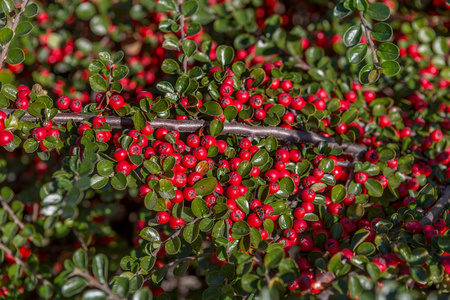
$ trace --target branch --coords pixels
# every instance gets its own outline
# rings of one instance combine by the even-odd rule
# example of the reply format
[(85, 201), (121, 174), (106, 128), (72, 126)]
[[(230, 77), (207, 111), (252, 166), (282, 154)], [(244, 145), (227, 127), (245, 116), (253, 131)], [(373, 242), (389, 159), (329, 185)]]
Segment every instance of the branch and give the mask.
[(293, 56), (295, 60), (297, 60), (298, 63), (294, 66), (298, 67), (303, 70), (307, 71), (311, 69), (311, 66), (306, 63), (303, 59), (301, 59), (299, 55), (295, 55)]
[(435, 204), (425, 215), (420, 221), (422, 227), (426, 225), (431, 225), (435, 219), (439, 218), (445, 210), (448, 204), (450, 204), (450, 188), (446, 188), (440, 198)]
[(370, 36), (371, 28), (369, 27), (367, 22), (364, 16), (364, 12), (362, 11), (359, 12), (361, 19), (361, 21), (363, 25), (366, 36), (367, 42), (372, 52), (373, 60), (374, 64), (378, 69), (379, 63), (379, 62), (378, 58), (376, 54), (376, 48)]
[(73, 272), (70, 274), (75, 275), (77, 275), (81, 277), (82, 277), (88, 281), (88, 286), (99, 289), (100, 290), (104, 292), (108, 295), (108, 299), (119, 300), (123, 300), (126, 298), (122, 298), (117, 295), (110, 289), (108, 285), (98, 282), (96, 278), (95, 278), (90, 274), (86, 271), (82, 271), (82, 270), (78, 268), (74, 268)]
[(18, 257), (13, 255), (13, 253), (7, 246), (0, 242), (0, 249), (2, 250), (9, 255), (13, 257), (16, 263), (29, 271), (29, 273), (36, 277), (41, 283), (43, 285), (48, 285), (54, 287), (52, 283), (44, 278), (41, 274), (38, 274), (31, 270), (31, 268), (22, 260)]
[[(13, 38), (14, 37), (16, 28), (17, 28), (21, 16), (24, 12), (25, 11), (28, 0), (22, 0), (22, 4), (21, 5), (20, 10), (14, 18), (12, 22), (11, 30), (14, 32)], [(4, 61), (6, 60), (10, 44), (11, 44), (12, 38), (9, 42), (2, 47), (2, 52), (0, 58), (0, 69), (4, 68), (3, 67)]]
[[(178, 0), (177, 2), (178, 6), (178, 10), (180, 14), (180, 22), (181, 38), (180, 43), (181, 41), (181, 47), (183, 42), (186, 38), (185, 29), (185, 17), (182, 13), (182, 9), (181, 9), (183, 2), (183, 0)], [(188, 58), (185, 54), (185, 56), (183, 60), (183, 74), (186, 75), (187, 73), (187, 66)]]
[(205, 257), (209, 257), (213, 255), (213, 253), (201, 253), (203, 254), (198, 254), (194, 256), (190, 256), (174, 260), (169, 263), (158, 268), (153, 269), (151, 273), (146, 277), (144, 278), (144, 282), (149, 280), (151, 279), (151, 275), (157, 271), (158, 270), (162, 269), (169, 268), (180, 263), (184, 261), (189, 261), (194, 260), (198, 258)]
[(183, 231), (186, 226), (193, 224), (202, 219), (202, 218), (199, 217), (186, 224), (181, 228), (179, 229), (167, 239), (166, 240), (161, 242), (161, 245), (152, 252), (152, 255), (154, 256), (158, 255), (157, 254), (168, 241), (172, 240), (176, 237)]
[(13, 219), (14, 223), (18, 225), (20, 229), (23, 229), (25, 225), (24, 224), (15, 214), (11, 207), (4, 201), (3, 200), (1, 196), (0, 195), (0, 200), (3, 208), (8, 212), (12, 219)]
[[(253, 126), (234, 121), (232, 122), (224, 123), (224, 128), (222, 134), (234, 133), (238, 135), (252, 138), (261, 137), (273, 136), (279, 140), (289, 141), (290, 142), (317, 145), (321, 142), (327, 142), (329, 147), (334, 148), (341, 148), (347, 154), (356, 156), (358, 158), (360, 154), (367, 150), (366, 146), (357, 144), (337, 143), (335, 139), (329, 137), (325, 137), (317, 133), (286, 129), (278, 127), (273, 127)], [(165, 119), (155, 119), (149, 123), (154, 128), (166, 128), (170, 130), (177, 130), (180, 132), (195, 132), (203, 127), (208, 126), (210, 122), (201, 120), (190, 120), (186, 121)], [(70, 120), (79, 123), (84, 120), (95, 117), (92, 115), (88, 115), (73, 113), (58, 113), (51, 121), (60, 124), (65, 124)], [(114, 129), (134, 128), (134, 124), (131, 118), (124, 118), (113, 116), (105, 116), (106, 122)], [(39, 121), (39, 118), (26, 113), (21, 120), (34, 122)], [(7, 114), (11, 114), (16, 110), (12, 109), (0, 109)]]

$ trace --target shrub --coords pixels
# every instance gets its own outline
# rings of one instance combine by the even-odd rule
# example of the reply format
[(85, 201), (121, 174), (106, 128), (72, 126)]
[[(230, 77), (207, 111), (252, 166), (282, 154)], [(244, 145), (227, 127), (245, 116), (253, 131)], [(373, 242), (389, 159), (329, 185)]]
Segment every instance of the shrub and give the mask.
[(449, 2), (438, 0), (430, 2), (345, 0), (340, 2), (259, 0), (221, 1), (214, 0), (64, 1), (23, 1), (1, 0), (0, 111), (0, 295), (3, 299), (244, 299), (317, 298), (350, 299), (447, 298), (450, 269), (448, 215), (450, 164), (450, 109)]

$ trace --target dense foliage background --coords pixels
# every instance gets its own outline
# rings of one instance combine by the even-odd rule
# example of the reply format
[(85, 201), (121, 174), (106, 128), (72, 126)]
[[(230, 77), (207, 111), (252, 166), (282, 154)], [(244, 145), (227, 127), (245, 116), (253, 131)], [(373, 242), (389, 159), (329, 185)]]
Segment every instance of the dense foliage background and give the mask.
[(450, 218), (448, 214), (450, 165), (450, 2), (443, 0), (384, 1), (360, 0), (331, 1), (257, 0), (161, 0), (27, 1), (0, 0), (0, 83), (0, 297), (4, 299), (295, 299), (436, 299), (447, 298), (450, 268)]

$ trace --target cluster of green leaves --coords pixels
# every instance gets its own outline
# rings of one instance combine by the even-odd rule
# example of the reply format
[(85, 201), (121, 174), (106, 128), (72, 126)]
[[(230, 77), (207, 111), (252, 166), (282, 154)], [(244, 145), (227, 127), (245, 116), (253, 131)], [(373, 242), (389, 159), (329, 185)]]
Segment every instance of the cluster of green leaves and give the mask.
[[(373, 55), (373, 62), (364, 66), (360, 71), (359, 76), (360, 82), (364, 84), (376, 82), (382, 73), (388, 76), (394, 76), (400, 72), (400, 65), (395, 61), (399, 56), (399, 48), (394, 44), (390, 42), (393, 37), (393, 30), (391, 26), (384, 21), (388, 19), (390, 15), (390, 9), (386, 4), (378, 3), (369, 4), (366, 0), (357, 1), (353, 0), (347, 0), (339, 3), (334, 7), (334, 17), (339, 18), (347, 17), (356, 11), (360, 13), (361, 23), (348, 28), (343, 36), (343, 40), (346, 46), (350, 48), (347, 53), (348, 60), (354, 64), (358, 64), (365, 60), (369, 47)], [(379, 21), (370, 26), (366, 20), (366, 16), (375, 21)], [(382, 43), (376, 47), (373, 42), (372, 38)], [(364, 33), (366, 37), (366, 43), (360, 43)]]
[[(2, 47), (2, 56), (5, 62), (11, 65), (16, 65), (23, 62), (25, 59), (25, 54), (21, 48), (17, 47), (9, 49), (9, 45), (12, 43), (14, 45), (19, 37), (26, 36), (32, 31), (34, 26), (29, 20), (36, 16), (38, 12), (38, 7), (36, 3), (32, 2), (27, 3), (26, 7), (21, 7), (17, 8), (13, 0), (2, 0), (0, 4), (2, 15), (0, 30), (0, 43)], [(3, 53), (5, 50), (9, 53)]]

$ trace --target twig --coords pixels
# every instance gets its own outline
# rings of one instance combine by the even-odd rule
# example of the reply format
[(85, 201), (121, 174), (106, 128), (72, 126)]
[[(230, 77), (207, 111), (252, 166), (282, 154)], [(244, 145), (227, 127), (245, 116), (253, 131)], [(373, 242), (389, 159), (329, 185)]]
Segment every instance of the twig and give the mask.
[(0, 200), (3, 208), (8, 212), (12, 219), (13, 219), (14, 223), (18, 225), (20, 229), (23, 229), (25, 225), (24, 224), (15, 214), (11, 207), (4, 201), (3, 201), (1, 196), (0, 195)]
[(88, 248), (84, 240), (81, 236), (78, 230), (77, 230), (74, 226), (73, 231), (75, 235), (79, 241), (81, 245), (82, 248), (87, 252), (88, 252)]
[(179, 229), (167, 239), (166, 240), (161, 242), (161, 245), (152, 252), (152, 255), (154, 256), (158, 255), (157, 254), (168, 241), (172, 240), (176, 237), (183, 231), (186, 226), (193, 224), (202, 219), (199, 217), (188, 223), (186, 225)]
[(81, 277), (82, 277), (88, 281), (88, 286), (99, 289), (100, 290), (104, 292), (108, 295), (108, 299), (119, 300), (123, 300), (127, 298), (122, 298), (117, 295), (110, 289), (108, 285), (98, 282), (96, 278), (95, 278), (90, 274), (86, 271), (82, 271), (81, 269), (76, 268), (72, 271), (71, 275), (77, 275)]
[(443, 212), (444, 212), (448, 204), (450, 204), (450, 188), (446, 188), (440, 198), (435, 204), (425, 215), (420, 221), (421, 225), (423, 226), (427, 225), (431, 225), (435, 219), (439, 218)]
[[(181, 39), (181, 46), (183, 42), (185, 39), (186, 41), (185, 26), (185, 17), (182, 13), (182, 8), (183, 0), (178, 0), (177, 2), (180, 15), (180, 21)], [(183, 61), (183, 74), (186, 75), (187, 73), (187, 66), (188, 58), (185, 54)]]
[[(286, 129), (278, 127), (273, 127), (253, 126), (234, 121), (234, 122), (223, 123), (224, 127), (222, 134), (234, 133), (240, 136), (244, 136), (253, 138), (262, 137), (273, 136), (279, 140), (290, 141), (295, 143), (299, 143), (317, 145), (321, 142), (327, 142), (329, 147), (334, 148), (341, 148), (346, 154), (353, 155), (357, 157), (368, 149), (366, 146), (357, 144), (348, 144), (344, 143), (340, 144), (334, 139), (330, 137), (325, 137), (317, 133)], [(166, 128), (170, 130), (177, 130), (180, 132), (194, 132), (210, 124), (210, 122), (201, 120), (190, 120), (186, 121), (166, 119), (155, 119), (149, 123), (154, 128)], [(65, 124), (70, 120), (79, 123), (84, 120), (91, 118), (95, 116), (73, 113), (59, 113), (51, 120), (58, 124)], [(112, 116), (105, 116), (106, 122), (114, 129), (119, 129), (134, 128), (134, 124), (131, 118), (124, 118)], [(38, 118), (26, 113), (21, 120), (28, 121), (39, 121)], [(0, 109), (7, 114), (11, 114), (16, 110), (12, 109)]]
[(203, 254), (198, 254), (194, 256), (185, 257), (183, 258), (177, 259), (161, 267), (153, 269), (151, 273), (146, 277), (145, 276), (144, 281), (147, 281), (151, 279), (151, 275), (157, 271), (158, 270), (162, 269), (169, 268), (180, 263), (184, 261), (189, 261), (194, 260), (198, 258), (204, 257), (208, 257), (213, 255), (213, 253), (201, 253)]
[(49, 281), (44, 278), (41, 274), (38, 274), (32, 271), (30, 267), (22, 260), (18, 257), (13, 255), (13, 253), (7, 246), (0, 242), (0, 249), (2, 250), (9, 255), (13, 257), (16, 263), (26, 269), (34, 276), (44, 285), (52, 286), (53, 288), (53, 284)]
[[(20, 10), (14, 18), (12, 23), (11, 30), (12, 30), (14, 34), (13, 36), (14, 38), (16, 28), (17, 28), (21, 16), (24, 12), (25, 11), (28, 0), (22, 0), (22, 2)], [(3, 67), (4, 61), (6, 60), (10, 44), (11, 44), (12, 38), (9, 42), (2, 47), (2, 52), (0, 58), (0, 69), (4, 68)]]
[(376, 54), (376, 48), (371, 38), (370, 33), (372, 31), (367, 22), (364, 16), (364, 12), (362, 11), (359, 12), (361, 19), (361, 21), (363, 25), (366, 36), (367, 42), (372, 52), (373, 60), (374, 64), (376, 67), (377, 69), (379, 66), (379, 62), (378, 58)]

